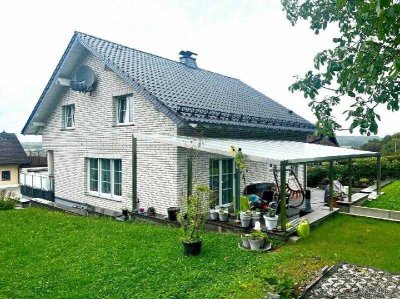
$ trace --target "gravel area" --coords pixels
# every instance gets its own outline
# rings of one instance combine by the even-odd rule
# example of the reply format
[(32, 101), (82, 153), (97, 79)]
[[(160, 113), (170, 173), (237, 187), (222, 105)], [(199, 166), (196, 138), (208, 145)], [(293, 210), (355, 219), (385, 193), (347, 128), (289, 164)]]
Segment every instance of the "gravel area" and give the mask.
[(400, 298), (400, 274), (393, 274), (388, 272), (366, 267), (362, 267), (350, 264), (340, 264), (334, 268), (305, 294), (303, 298), (316, 299), (331, 298), (342, 298), (351, 299), (355, 298), (359, 299), (386, 298)]

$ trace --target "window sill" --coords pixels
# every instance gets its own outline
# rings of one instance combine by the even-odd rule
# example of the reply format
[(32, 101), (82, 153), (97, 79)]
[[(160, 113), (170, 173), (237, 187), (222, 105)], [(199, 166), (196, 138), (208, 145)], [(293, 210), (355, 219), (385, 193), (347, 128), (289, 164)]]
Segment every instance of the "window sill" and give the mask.
[(61, 131), (73, 131), (76, 129), (74, 128), (62, 128)]
[(111, 126), (113, 127), (121, 127), (134, 126), (134, 123), (122, 123), (120, 124), (115, 124)]
[(94, 197), (98, 198), (105, 199), (116, 202), (123, 202), (122, 197), (120, 196), (113, 197), (109, 196), (103, 196), (98, 194), (100, 193), (94, 193), (86, 191), (85, 194), (85, 195)]

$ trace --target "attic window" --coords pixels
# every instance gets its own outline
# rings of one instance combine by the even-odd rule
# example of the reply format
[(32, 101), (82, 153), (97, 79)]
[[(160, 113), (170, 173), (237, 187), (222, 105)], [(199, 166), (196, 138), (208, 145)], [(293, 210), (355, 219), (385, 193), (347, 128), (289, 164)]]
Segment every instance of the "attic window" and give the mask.
[(75, 126), (75, 106), (73, 105), (66, 105), (68, 106), (63, 106), (64, 127), (64, 129), (73, 129)]
[(131, 95), (126, 95), (128, 96), (118, 97), (117, 100), (117, 123), (120, 124), (132, 124), (134, 120), (134, 109), (133, 96)]

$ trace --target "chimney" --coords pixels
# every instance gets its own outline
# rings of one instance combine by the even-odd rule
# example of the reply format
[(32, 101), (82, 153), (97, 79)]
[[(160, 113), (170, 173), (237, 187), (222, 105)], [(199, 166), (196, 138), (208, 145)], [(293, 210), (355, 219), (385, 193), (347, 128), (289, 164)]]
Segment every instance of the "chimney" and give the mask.
[(192, 68), (197, 69), (197, 67), (196, 58), (192, 57), (193, 55), (197, 55), (197, 54), (190, 51), (185, 51), (181, 50), (179, 54), (180, 56), (180, 62), (185, 65)]

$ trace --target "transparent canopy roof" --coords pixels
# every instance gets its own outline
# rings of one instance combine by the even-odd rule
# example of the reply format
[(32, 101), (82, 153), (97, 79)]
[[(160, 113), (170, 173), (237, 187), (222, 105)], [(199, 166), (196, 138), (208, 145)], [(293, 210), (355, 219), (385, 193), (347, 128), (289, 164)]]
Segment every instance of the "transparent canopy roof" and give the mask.
[(236, 149), (241, 148), (247, 159), (257, 161), (265, 162), (273, 164), (279, 164), (282, 162), (289, 164), (293, 164), (322, 161), (339, 160), (354, 158), (369, 157), (378, 157), (379, 153), (329, 146), (291, 141), (277, 140), (264, 140), (224, 138), (198, 138), (182, 136), (154, 135), (136, 134), (133, 136), (139, 139), (155, 141), (166, 144), (175, 145), (181, 147), (195, 149), (211, 153), (230, 156), (230, 149), (233, 145)]

